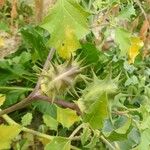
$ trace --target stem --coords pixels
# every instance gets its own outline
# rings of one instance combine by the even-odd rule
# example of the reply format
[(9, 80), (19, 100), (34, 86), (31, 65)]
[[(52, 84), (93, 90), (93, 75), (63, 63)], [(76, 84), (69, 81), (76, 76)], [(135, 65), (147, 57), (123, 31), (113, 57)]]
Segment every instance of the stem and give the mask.
[[(54, 100), (54, 101), (48, 97), (44, 95), (40, 95), (42, 94), (40, 90), (40, 86), (42, 77), (41, 75), (38, 79), (37, 83), (34, 89), (32, 89), (32, 91), (29, 95), (29, 96), (24, 99), (16, 104), (15, 104), (12, 106), (1, 111), (0, 112), (0, 116), (6, 114), (10, 113), (16, 110), (23, 108), (35, 100), (41, 100), (46, 101), (52, 103), (54, 103), (65, 108), (69, 108), (76, 111), (78, 115), (81, 115), (81, 112), (79, 108), (75, 103), (69, 102), (62, 100)], [(44, 65), (43, 68), (44, 72), (46, 70), (48, 70), (50, 60), (52, 59), (54, 54), (55, 50), (56, 49), (52, 48), (49, 53)], [(72, 68), (74, 69), (69, 72), (69, 76), (71, 72), (72, 74), (72, 71), (76, 71), (76, 68)]]
[(71, 144), (71, 149), (74, 150), (82, 150), (78, 148), (72, 145)]
[(51, 140), (53, 139), (53, 136), (50, 136), (48, 135), (34, 130), (26, 128), (27, 127), (23, 127), (22, 130), (23, 131), (28, 133), (32, 133), (30, 134), (34, 135), (44, 138)]
[(5, 87), (1, 86), (0, 89), (1, 90), (18, 90), (29, 91), (33, 91), (33, 88), (19, 87), (11, 87), (3, 86)]
[[(30, 133), (37, 136), (51, 140), (53, 139), (53, 136), (50, 136), (48, 135), (34, 130), (26, 128), (27, 127), (22, 127), (22, 131)], [(7, 115), (3, 115), (2, 118), (10, 125), (18, 125), (21, 126), (17, 123)]]
[(100, 136), (100, 139), (113, 150), (117, 150), (107, 139), (106, 140), (104, 136)]
[(84, 124), (82, 124), (78, 126), (72, 133), (69, 137), (71, 139), (75, 136), (80, 129), (84, 127)]
[(29, 104), (31, 99), (28, 97), (24, 99), (23, 100), (16, 104), (1, 111), (0, 112), (0, 116), (2, 116), (2, 115), (10, 113), (16, 110), (18, 110), (22, 108), (23, 108)]
[(12, 106), (5, 109), (1, 111), (0, 112), (0, 116), (13, 112), (13, 111), (21, 109), (25, 107), (32, 102), (36, 100), (39, 100), (48, 102), (52, 104), (53, 103), (54, 103), (59, 106), (66, 108), (69, 108), (76, 111), (78, 115), (81, 115), (81, 112), (78, 106), (74, 103), (65, 101), (66, 100), (57, 100), (51, 101), (53, 100), (48, 97), (43, 95), (39, 95), (39, 91), (33, 91), (28, 97), (17, 103), (13, 105)]
[[(76, 111), (78, 115), (81, 115), (81, 111), (78, 106), (77, 104), (63, 100), (54, 100), (53, 103), (54, 103), (59, 106), (61, 106), (65, 108), (69, 108)], [(52, 98), (51, 100), (49, 97), (42, 95), (37, 95), (39, 96), (35, 97), (35, 99), (40, 100), (46, 101), (52, 103)]]

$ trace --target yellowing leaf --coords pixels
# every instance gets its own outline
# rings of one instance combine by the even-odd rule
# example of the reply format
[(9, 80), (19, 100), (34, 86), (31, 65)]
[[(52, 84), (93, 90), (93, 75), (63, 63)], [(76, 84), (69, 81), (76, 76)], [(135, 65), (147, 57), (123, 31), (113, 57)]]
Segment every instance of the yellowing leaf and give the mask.
[(17, 125), (8, 125), (10, 126), (4, 125), (0, 125), (0, 150), (9, 149), (10, 149), (10, 145), (12, 140), (20, 133), (21, 129), (21, 127)]
[(76, 112), (72, 110), (67, 108), (68, 109), (62, 109), (64, 108), (57, 107), (57, 121), (60, 122), (63, 126), (68, 128), (73, 125), (77, 120), (78, 122), (80, 118), (79, 117), (76, 113)]
[(37, 137), (37, 138), (44, 146), (48, 144), (48, 142), (49, 144), (51, 140), (50, 140), (46, 138), (41, 137)]
[(4, 104), (2, 103), (4, 103), (6, 98), (5, 95), (1, 94), (0, 95), (0, 106)]
[(5, 44), (4, 43), (4, 39), (0, 37), (0, 48), (2, 48)]
[(58, 53), (61, 57), (65, 59), (69, 59), (71, 55), (72, 53), (73, 55), (73, 52), (79, 48), (80, 48), (80, 44), (75, 34), (73, 28), (72, 30), (69, 26), (65, 28), (64, 35), (64, 41), (63, 39), (59, 45), (58, 43), (59, 48), (58, 46)]
[(142, 47), (144, 45), (142, 40), (138, 37), (132, 37), (131, 40), (131, 45), (129, 49), (128, 56), (129, 54), (129, 63), (134, 63), (136, 57), (139, 53), (139, 51)]
[(84, 9), (80, 6), (76, 0), (57, 0), (56, 4), (54, 6), (50, 11), (50, 12), (46, 18), (44, 20), (41, 26), (42, 27), (47, 30), (48, 30), (51, 35), (50, 42), (49, 40), (49, 44), (51, 47), (55, 47), (58, 51), (59, 55), (64, 58), (69, 58), (74, 51), (79, 48), (80, 48), (79, 40), (84, 37), (87, 33), (89, 33), (87, 17), (90, 15), (88, 12), (84, 11)]

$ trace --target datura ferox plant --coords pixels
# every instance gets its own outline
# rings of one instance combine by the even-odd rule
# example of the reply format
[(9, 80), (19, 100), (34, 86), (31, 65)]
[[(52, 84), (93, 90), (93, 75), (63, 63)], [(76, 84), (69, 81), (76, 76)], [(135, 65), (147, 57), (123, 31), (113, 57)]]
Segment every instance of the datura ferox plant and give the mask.
[[(150, 140), (150, 75), (149, 43), (150, 35), (150, 18), (148, 14), (150, 10), (148, 6), (149, 1), (145, 0), (141, 2), (138, 0), (107, 0), (103, 1), (97, 0), (57, 0), (50, 8), (48, 13), (39, 24), (34, 26), (33, 23), (20, 28), (23, 24), (23, 20), (28, 16), (20, 10), (26, 6), (23, 10), (27, 12), (33, 9), (32, 6), (25, 5), (25, 1), (19, 2), (15, 0), (12, 2), (6, 0), (6, 6), (0, 2), (0, 19), (2, 16), (4, 24), (0, 22), (0, 31), (5, 25), (5, 20), (11, 21), (11, 30), (5, 29), (5, 32), (12, 35), (17, 33), (11, 33), (12, 28), (18, 30), (17, 34), (20, 38), (19, 42), (21, 43), (16, 52), (1, 59), (0, 60), (0, 150), (8, 149), (21, 150), (35, 149), (40, 150), (100, 150), (149, 150)], [(21, 14), (10, 20), (10, 15), (3, 15), (10, 10)], [(0, 48), (5, 46), (8, 37), (4, 38), (0, 35)], [(42, 5), (35, 9), (42, 10)], [(43, 17), (41, 13), (39, 20)]]

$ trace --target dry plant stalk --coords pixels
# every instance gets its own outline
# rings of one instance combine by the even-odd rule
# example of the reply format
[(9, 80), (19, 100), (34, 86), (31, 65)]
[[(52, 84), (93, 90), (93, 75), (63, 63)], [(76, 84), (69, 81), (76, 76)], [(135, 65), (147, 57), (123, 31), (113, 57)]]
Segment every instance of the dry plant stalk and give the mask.
[(42, 20), (43, 14), (43, 7), (44, 1), (42, 0), (35, 0), (35, 13), (36, 17), (35, 20), (36, 18), (36, 23), (38, 23)]
[(13, 23), (14, 19), (16, 19), (18, 15), (17, 10), (17, 0), (12, 0), (12, 4), (11, 15), (11, 27), (13, 27)]
[(5, 0), (0, 0), (0, 9), (4, 6), (5, 2)]
[(36, 23), (37, 23), (41, 22), (43, 17), (46, 15), (49, 9), (50, 8), (55, 4), (56, 0), (35, 0), (35, 11), (36, 19), (35, 17)]

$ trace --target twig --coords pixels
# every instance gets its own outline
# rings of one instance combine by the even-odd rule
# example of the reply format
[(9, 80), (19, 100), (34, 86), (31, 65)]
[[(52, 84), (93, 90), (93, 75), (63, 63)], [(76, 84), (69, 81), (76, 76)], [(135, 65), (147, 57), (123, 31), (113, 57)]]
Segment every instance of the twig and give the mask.
[[(22, 127), (21, 129), (22, 131), (30, 133), (37, 136), (45, 138), (51, 140), (53, 139), (53, 136), (50, 136), (48, 135), (34, 130), (26, 128), (27, 127)], [(16, 125), (21, 126), (17, 123), (7, 115), (3, 115), (2, 118), (10, 125)]]
[[(75, 103), (69, 102), (62, 100), (56, 100), (52, 101), (52, 99), (46, 96), (42, 93), (41, 94), (40, 87), (42, 76), (40, 76), (34, 89), (29, 95), (29, 96), (24, 99), (16, 104), (15, 104), (12, 106), (1, 111), (0, 112), (0, 116), (2, 116), (2, 115), (10, 113), (16, 110), (18, 110), (25, 107), (32, 102), (36, 100), (40, 100), (45, 101), (52, 103), (54, 103), (65, 108), (69, 108), (76, 111), (78, 115), (81, 115), (81, 112), (79, 108)], [(48, 56), (43, 67), (42, 75), (43, 71), (48, 70), (49, 64), (49, 63), (53, 57), (55, 50), (53, 47), (50, 51)]]
[(84, 124), (82, 124), (78, 126), (72, 133), (69, 137), (71, 139), (76, 135), (78, 131), (84, 127)]
[(69, 108), (76, 111), (78, 115), (81, 115), (81, 112), (78, 106), (74, 103), (63, 100), (57, 100), (51, 101), (53, 100), (48, 97), (43, 95), (36, 95), (38, 96), (34, 97), (34, 99), (38, 100), (47, 101), (45, 102), (55, 103), (56, 105), (61, 106), (65, 108)]
[(100, 139), (113, 150), (117, 150), (107, 139), (106, 140), (104, 136), (100, 136)]

